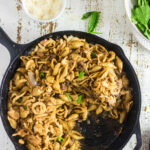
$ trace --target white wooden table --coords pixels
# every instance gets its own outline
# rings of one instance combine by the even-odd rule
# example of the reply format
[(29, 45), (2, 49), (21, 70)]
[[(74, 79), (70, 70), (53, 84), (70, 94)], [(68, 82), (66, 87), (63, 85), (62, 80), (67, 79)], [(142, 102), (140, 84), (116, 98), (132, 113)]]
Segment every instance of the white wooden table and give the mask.
[[(100, 36), (106, 39), (119, 45), (123, 48), (126, 55), (128, 57), (137, 73), (140, 83), (142, 91), (142, 109), (140, 118), (142, 134), (143, 142), (142, 150), (149, 150), (150, 132), (150, 52), (145, 49), (136, 41), (131, 32), (129, 24), (125, 14), (123, 0), (67, 0), (67, 6), (62, 16), (55, 22), (42, 24), (34, 21), (27, 17), (22, 8), (21, 4), (21, 0), (0, 0), (0, 25), (8, 34), (15, 42), (22, 43), (26, 43), (35, 39), (40, 36), (51, 32), (63, 30), (76, 30), (87, 31), (88, 21), (82, 21), (81, 18), (82, 14), (88, 11), (95, 10), (101, 11), (101, 18), (99, 26), (97, 27), (97, 31), (104, 33)], [(0, 82), (9, 63), (10, 57), (8, 51), (0, 44)], [(14, 150), (13, 146), (5, 132), (1, 120), (0, 122), (0, 150)], [(133, 150), (136, 141), (134, 135), (125, 147), (124, 150)], [(144, 110), (147, 105), (149, 111), (145, 112)]]

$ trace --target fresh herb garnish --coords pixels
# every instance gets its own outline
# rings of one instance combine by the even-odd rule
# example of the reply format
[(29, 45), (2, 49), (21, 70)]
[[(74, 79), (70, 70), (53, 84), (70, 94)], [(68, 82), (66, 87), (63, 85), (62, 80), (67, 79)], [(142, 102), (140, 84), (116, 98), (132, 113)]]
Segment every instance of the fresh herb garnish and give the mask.
[(67, 98), (72, 101), (72, 99), (69, 93), (66, 93)]
[(92, 52), (91, 55), (92, 58), (96, 58), (96, 53)]
[(118, 97), (117, 100), (117, 102), (121, 101), (120, 97)]
[(98, 24), (100, 17), (100, 12), (98, 11), (90, 11), (92, 12), (88, 12), (84, 14), (83, 15), (81, 19), (84, 20), (90, 17), (89, 23), (88, 26), (88, 33), (101, 34), (103, 33), (99, 32), (94, 32), (94, 31)]
[(141, 6), (148, 5), (149, 4), (149, 0), (138, 0), (138, 5)]
[(27, 110), (27, 106), (23, 105), (25, 106), (23, 106), (24, 110)]
[(84, 76), (85, 72), (82, 71), (80, 72), (78, 77), (81, 78)]
[(64, 138), (60, 136), (58, 138), (58, 142), (60, 142), (60, 143), (64, 141)]
[(18, 100), (19, 104), (20, 103), (22, 102), (22, 98), (21, 96)]
[(83, 94), (79, 96), (77, 100), (77, 104), (81, 104), (82, 103), (84, 98), (84, 94)]
[(143, 34), (149, 39), (150, 39), (150, 1), (148, 0), (138, 0), (138, 4), (132, 9), (132, 14), (131, 19), (132, 21)]
[(46, 73), (42, 72), (40, 74), (40, 78), (42, 79), (46, 77)]
[(102, 32), (91, 32), (89, 33), (98, 34), (102, 34)]
[(91, 16), (91, 14), (94, 12), (92, 11), (90, 12), (88, 12), (84, 14), (83, 15), (81, 19), (84, 20)]
[(89, 33), (94, 32), (94, 31), (98, 24), (100, 16), (100, 12), (93, 12), (90, 17), (88, 28), (88, 31)]

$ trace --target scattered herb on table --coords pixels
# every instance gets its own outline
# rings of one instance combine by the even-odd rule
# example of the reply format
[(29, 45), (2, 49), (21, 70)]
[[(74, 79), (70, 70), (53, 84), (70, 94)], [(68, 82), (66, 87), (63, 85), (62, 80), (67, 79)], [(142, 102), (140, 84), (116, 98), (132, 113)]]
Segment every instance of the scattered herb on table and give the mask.
[(46, 77), (46, 73), (42, 72), (40, 74), (40, 78), (42, 79)]
[(82, 103), (84, 98), (84, 94), (83, 94), (79, 96), (77, 100), (77, 104), (81, 104)]
[(138, 4), (132, 9), (132, 14), (131, 19), (132, 21), (143, 34), (143, 35), (149, 39), (150, 39), (150, 1), (148, 0), (138, 0)]
[(84, 76), (85, 72), (82, 71), (80, 72), (78, 77), (81, 78)]
[(90, 11), (92, 12), (88, 12), (84, 14), (83, 15), (81, 19), (84, 20), (90, 17), (88, 27), (88, 33), (101, 34), (103, 33), (99, 32), (94, 32), (94, 31), (97, 26), (99, 22), (100, 16), (100, 12), (98, 11)]
[(58, 138), (58, 142), (60, 142), (60, 143), (64, 141), (64, 138), (60, 136)]
[(69, 93), (66, 93), (67, 98), (72, 101), (72, 99)]

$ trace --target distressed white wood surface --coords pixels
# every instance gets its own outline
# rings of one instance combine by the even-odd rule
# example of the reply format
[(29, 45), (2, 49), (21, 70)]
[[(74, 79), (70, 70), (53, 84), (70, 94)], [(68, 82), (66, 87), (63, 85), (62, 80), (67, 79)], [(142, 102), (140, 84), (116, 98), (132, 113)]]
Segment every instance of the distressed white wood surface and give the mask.
[[(83, 13), (93, 10), (97, 10), (101, 11), (101, 19), (97, 31), (104, 33), (100, 36), (106, 39), (119, 45), (123, 48), (126, 55), (128, 57), (137, 73), (140, 83), (142, 91), (142, 109), (140, 119), (142, 133), (143, 143), (142, 150), (149, 150), (150, 134), (150, 52), (143, 48), (135, 39), (130, 31), (130, 27), (127, 20), (124, 7), (123, 0), (67, 0), (67, 6), (62, 16), (55, 22), (42, 24), (34, 21), (28, 18), (22, 9), (21, 4), (21, 0), (0, 0), (0, 25), (8, 34), (13, 40), (19, 43), (26, 43), (35, 39), (40, 36), (51, 32), (63, 30), (76, 30), (87, 31), (88, 22), (80, 19)], [(9, 63), (10, 56), (6, 49), (0, 44), (0, 82)], [(2, 124), (0, 120), (0, 150), (14, 150), (13, 144), (11, 143), (4, 130), (4, 129)], [(133, 136), (123, 150), (133, 150), (135, 143), (136, 143), (135, 136)], [(146, 105), (148, 107), (148, 111), (146, 113), (144, 110)]]

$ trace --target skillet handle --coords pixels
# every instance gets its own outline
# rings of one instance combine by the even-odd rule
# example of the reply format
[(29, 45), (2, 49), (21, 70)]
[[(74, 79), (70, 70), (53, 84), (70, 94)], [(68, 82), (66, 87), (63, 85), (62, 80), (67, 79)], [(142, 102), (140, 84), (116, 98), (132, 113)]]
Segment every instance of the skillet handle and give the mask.
[(0, 44), (1, 44), (7, 48), (9, 52), (11, 57), (11, 61), (20, 53), (21, 49), (21, 48), (23, 45), (18, 44), (12, 41), (0, 26)]
[(135, 148), (133, 149), (136, 150), (140, 150), (142, 146), (142, 138), (141, 134), (140, 123), (138, 122), (134, 132), (136, 135), (137, 143)]

